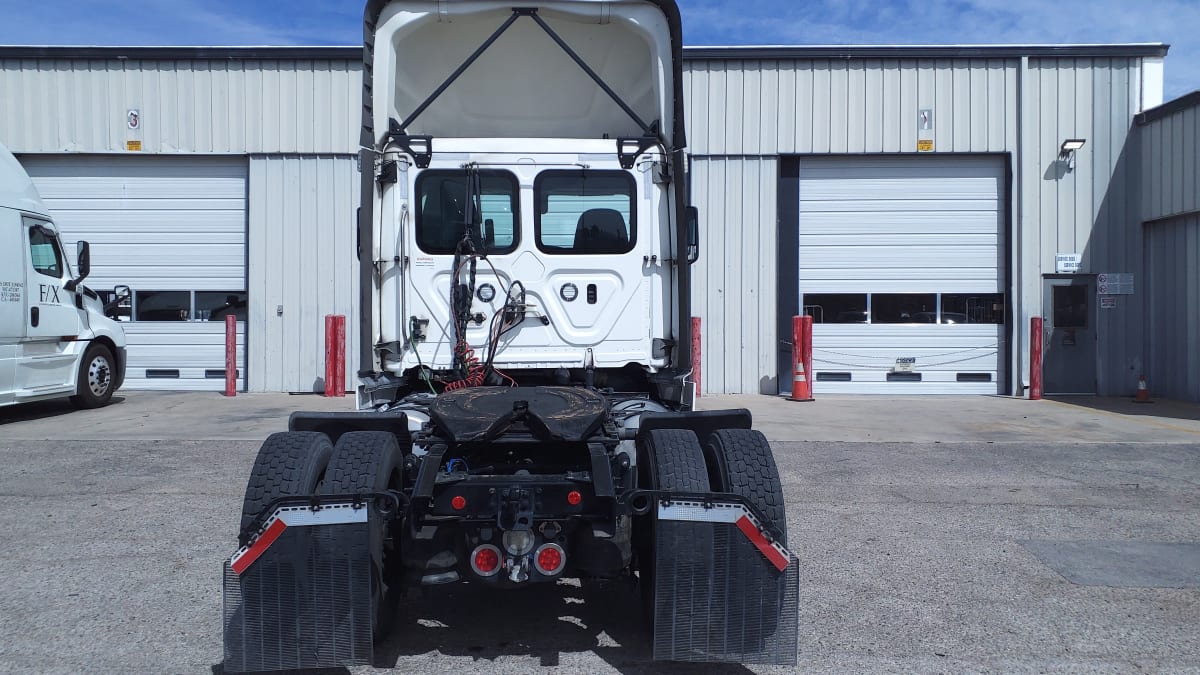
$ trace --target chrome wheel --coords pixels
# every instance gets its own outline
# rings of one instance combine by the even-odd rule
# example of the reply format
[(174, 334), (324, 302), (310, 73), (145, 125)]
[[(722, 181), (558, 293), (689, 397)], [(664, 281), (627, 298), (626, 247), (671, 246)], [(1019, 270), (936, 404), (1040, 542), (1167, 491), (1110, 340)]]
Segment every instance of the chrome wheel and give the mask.
[(108, 359), (102, 355), (97, 355), (89, 363), (87, 369), (88, 386), (92, 394), (97, 397), (103, 397), (112, 385), (112, 367)]

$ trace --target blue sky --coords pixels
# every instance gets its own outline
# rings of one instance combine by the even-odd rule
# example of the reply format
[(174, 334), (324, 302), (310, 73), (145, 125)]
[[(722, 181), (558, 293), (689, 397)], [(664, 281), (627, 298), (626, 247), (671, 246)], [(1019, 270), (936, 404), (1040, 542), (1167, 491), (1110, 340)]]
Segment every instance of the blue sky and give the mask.
[[(1165, 42), (1173, 45), (1166, 62), (1166, 94), (1169, 99), (1200, 88), (1200, 0), (679, 0), (684, 18), (685, 43), (692, 45), (799, 44), (1095, 43), (1128, 42)], [(77, 45), (354, 45), (361, 41), (361, 2), (332, 0), (41, 0), (0, 0), (0, 44)]]

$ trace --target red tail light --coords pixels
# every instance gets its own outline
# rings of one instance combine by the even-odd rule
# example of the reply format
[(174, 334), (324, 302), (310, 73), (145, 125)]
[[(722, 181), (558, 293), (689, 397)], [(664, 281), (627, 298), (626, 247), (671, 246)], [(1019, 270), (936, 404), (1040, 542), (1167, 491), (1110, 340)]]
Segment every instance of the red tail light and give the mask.
[(582, 494), (578, 491), (573, 490), (568, 493), (567, 498), (568, 503), (572, 506), (576, 506), (580, 504), (582, 500)]
[(565, 553), (563, 549), (556, 544), (545, 544), (539, 548), (535, 556), (535, 566), (540, 573), (547, 576), (552, 576), (562, 571), (565, 566)]
[(474, 572), (480, 576), (485, 577), (493, 576), (499, 572), (501, 564), (501, 552), (496, 546), (487, 544), (477, 547), (473, 552), (471, 558), (471, 566)]
[(462, 495), (457, 495), (452, 498), (451, 503), (452, 508), (457, 511), (461, 511), (465, 509), (467, 505), (466, 499)]

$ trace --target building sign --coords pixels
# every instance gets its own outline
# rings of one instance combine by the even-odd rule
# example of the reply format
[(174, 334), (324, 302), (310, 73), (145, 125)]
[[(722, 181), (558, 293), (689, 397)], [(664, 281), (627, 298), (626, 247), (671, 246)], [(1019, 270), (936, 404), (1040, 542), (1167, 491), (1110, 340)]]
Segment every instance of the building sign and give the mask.
[(921, 109), (919, 112), (919, 130), (924, 131), (928, 131), (933, 130), (933, 109)]
[(934, 141), (930, 139), (924, 139), (918, 141), (917, 147), (919, 152), (932, 152), (934, 149)]
[(916, 357), (897, 357), (895, 365), (892, 371), (898, 373), (913, 372), (916, 364)]
[(1079, 273), (1081, 266), (1081, 254), (1077, 253), (1058, 253), (1055, 258), (1055, 269), (1057, 274), (1074, 274)]
[(140, 111), (137, 109), (129, 109), (127, 112), (127, 127), (131, 130), (136, 130), (140, 129)]
[(142, 142), (139, 140), (130, 140), (126, 142), (126, 150), (133, 152), (138, 152), (142, 151)]
[(1134, 275), (1129, 273), (1105, 273), (1097, 275), (1097, 286), (1098, 294), (1103, 296), (1108, 295), (1131, 295), (1135, 293), (1134, 280)]
[(1117, 298), (1118, 297), (1114, 296), (1107, 295), (1100, 298), (1100, 309), (1115, 309), (1117, 306)]

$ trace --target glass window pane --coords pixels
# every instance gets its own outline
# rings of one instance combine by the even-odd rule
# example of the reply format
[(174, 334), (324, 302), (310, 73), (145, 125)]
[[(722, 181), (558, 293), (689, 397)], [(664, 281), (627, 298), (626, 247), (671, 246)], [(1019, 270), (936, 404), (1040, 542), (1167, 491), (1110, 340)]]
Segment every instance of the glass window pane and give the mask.
[(190, 291), (136, 291), (135, 295), (136, 305), (136, 321), (187, 321), (190, 317)]
[[(422, 172), (417, 182), (419, 205), (416, 221), (416, 237), (418, 245), (424, 252), (438, 254), (452, 254), (468, 229), (466, 222), (468, 175), (466, 171), (448, 171), (437, 170)], [(480, 183), (479, 207), (482, 223), (478, 230), (471, 233), (473, 240), (489, 254), (504, 254), (515, 249), (517, 238), (516, 225), (519, 221), (517, 180), (511, 173), (502, 171), (479, 171)]]
[(1054, 327), (1065, 328), (1086, 328), (1088, 323), (1088, 295), (1086, 286), (1053, 286), (1053, 315)]
[(195, 314), (193, 318), (200, 321), (224, 321), (226, 316), (234, 315), (237, 321), (243, 321), (247, 320), (248, 294), (244, 291), (197, 291), (195, 295)]
[(942, 305), (941, 324), (1003, 324), (1005, 320), (1005, 294), (942, 294)]
[(29, 240), (32, 265), (38, 273), (58, 279), (63, 277), (63, 258), (56, 239), (41, 227), (32, 227), (29, 231)]
[(540, 175), (535, 186), (539, 206), (536, 222), (538, 248), (549, 253), (576, 254), (618, 254), (630, 252), (636, 242), (636, 213), (634, 207), (635, 182), (629, 174), (621, 171), (549, 171)]
[(863, 294), (807, 294), (803, 296), (803, 306), (804, 314), (813, 317), (815, 323), (868, 323), (867, 302), (867, 294)]
[(871, 301), (872, 323), (937, 323), (937, 296), (933, 293), (926, 294), (872, 294)]

